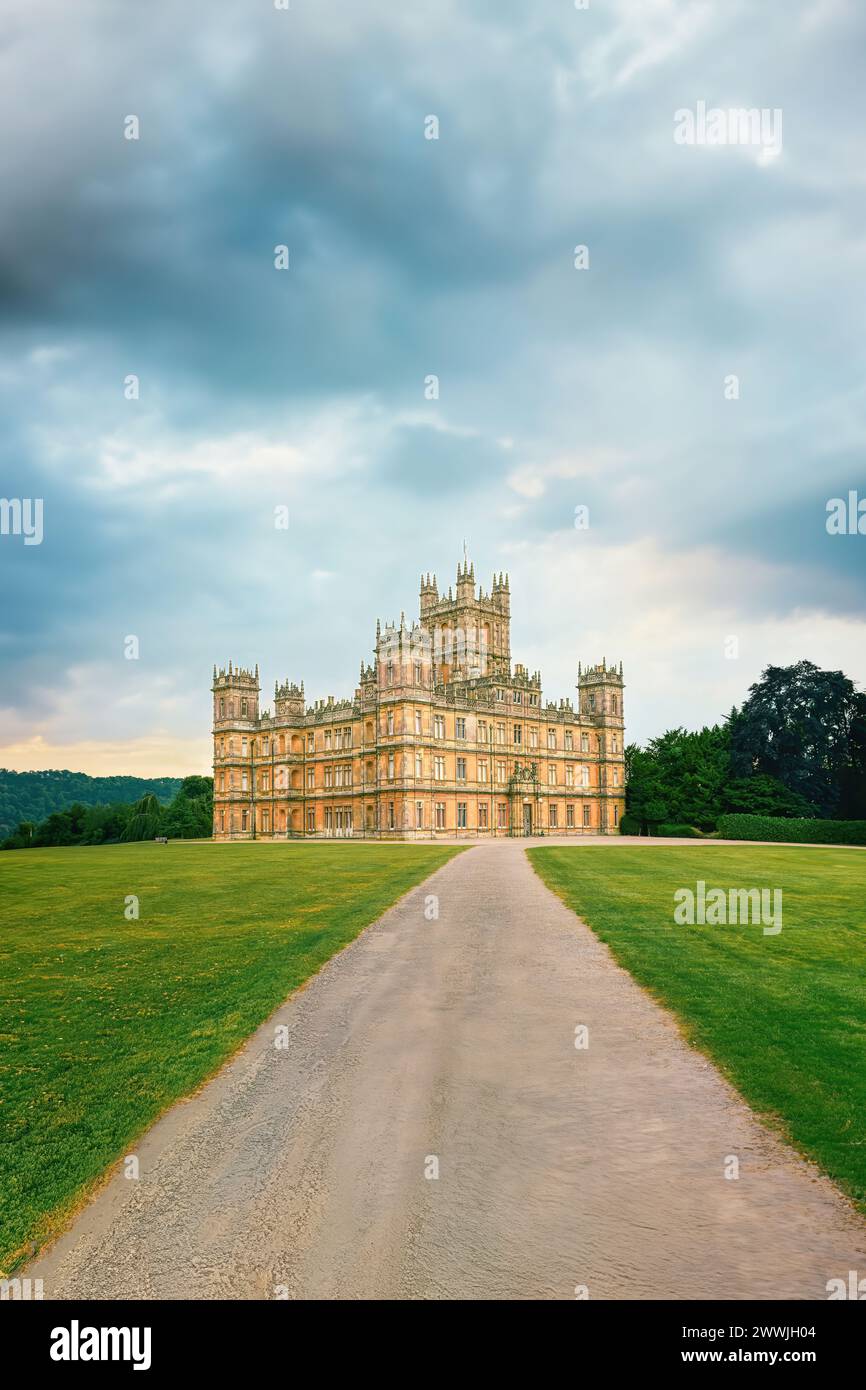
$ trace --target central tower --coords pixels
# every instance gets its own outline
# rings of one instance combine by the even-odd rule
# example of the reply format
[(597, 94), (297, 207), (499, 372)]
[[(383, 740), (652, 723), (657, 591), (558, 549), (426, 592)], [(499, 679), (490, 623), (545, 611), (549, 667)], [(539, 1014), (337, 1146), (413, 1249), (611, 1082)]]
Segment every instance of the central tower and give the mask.
[(457, 570), (456, 597), (450, 586), (447, 594), (440, 597), (435, 575), (421, 576), (419, 609), (421, 625), (431, 634), (435, 683), (441, 683), (492, 676), (507, 679), (510, 674), (510, 596), (508, 575), (494, 575), (491, 592), (487, 593), (479, 586), (476, 593), (474, 565), (465, 560)]

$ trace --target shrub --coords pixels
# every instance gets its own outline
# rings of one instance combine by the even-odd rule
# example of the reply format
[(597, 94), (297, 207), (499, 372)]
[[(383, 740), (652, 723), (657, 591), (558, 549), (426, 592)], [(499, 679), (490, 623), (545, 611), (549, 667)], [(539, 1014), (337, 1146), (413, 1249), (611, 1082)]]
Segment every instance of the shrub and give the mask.
[(641, 821), (639, 817), (627, 812), (621, 818), (619, 828), (621, 835), (639, 835), (641, 831)]
[(719, 836), (724, 839), (753, 840), (800, 843), (866, 845), (866, 821), (838, 821), (815, 818), (788, 818), (738, 814), (729, 814), (719, 817)]
[(662, 823), (657, 826), (654, 832), (658, 837), (685, 838), (703, 838), (702, 832), (698, 829), (692, 826), (683, 824), (668, 824)]

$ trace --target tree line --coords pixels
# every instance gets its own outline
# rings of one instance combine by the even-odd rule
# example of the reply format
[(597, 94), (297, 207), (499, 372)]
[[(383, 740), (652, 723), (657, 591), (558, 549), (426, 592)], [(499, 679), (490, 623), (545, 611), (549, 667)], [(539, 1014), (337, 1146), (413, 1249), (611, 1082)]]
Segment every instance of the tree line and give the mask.
[(19, 822), (40, 823), (53, 812), (63, 810), (75, 804), (93, 807), (135, 802), (148, 792), (153, 793), (161, 803), (168, 803), (179, 789), (182, 781), (179, 777), (148, 778), (123, 775), (92, 777), (83, 773), (57, 769), (22, 772), (0, 768), (0, 838), (11, 834)]
[(1, 849), (12, 849), (83, 845), (95, 845), (148, 840), (164, 835), (171, 839), (209, 838), (212, 834), (213, 814), (213, 778), (192, 775), (180, 780), (175, 797), (164, 806), (152, 791), (147, 791), (137, 802), (90, 806), (77, 802), (64, 809), (53, 812), (40, 822), (22, 820), (14, 832), (2, 842)]
[(734, 707), (724, 722), (692, 732), (677, 727), (641, 746), (626, 746), (626, 815), (623, 819), (623, 833), (656, 833), (670, 826), (715, 831), (719, 815), (737, 813), (771, 816), (853, 820), (866, 819), (866, 697), (842, 671), (824, 671), (806, 659), (788, 667), (768, 666), (740, 708)]

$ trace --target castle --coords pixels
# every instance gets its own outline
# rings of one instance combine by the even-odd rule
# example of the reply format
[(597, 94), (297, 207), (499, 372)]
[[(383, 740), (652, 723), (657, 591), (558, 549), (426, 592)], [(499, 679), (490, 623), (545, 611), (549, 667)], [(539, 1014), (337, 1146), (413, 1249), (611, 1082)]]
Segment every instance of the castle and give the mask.
[(456, 593), (440, 594), (435, 576), (421, 576), (419, 622), (377, 625), (374, 662), (363, 664), (353, 699), (305, 702), (304, 686), (286, 682), (275, 687), (273, 712), (260, 710), (259, 669), (213, 668), (214, 839), (362, 837), (386, 839), (473, 838), (512, 835), (579, 835), (616, 833), (624, 808), (622, 669), (602, 663), (578, 670), (578, 702), (543, 703), (540, 674), (511, 663), (509, 578), (500, 574), (487, 594), (476, 584), (473, 564), (458, 565)]

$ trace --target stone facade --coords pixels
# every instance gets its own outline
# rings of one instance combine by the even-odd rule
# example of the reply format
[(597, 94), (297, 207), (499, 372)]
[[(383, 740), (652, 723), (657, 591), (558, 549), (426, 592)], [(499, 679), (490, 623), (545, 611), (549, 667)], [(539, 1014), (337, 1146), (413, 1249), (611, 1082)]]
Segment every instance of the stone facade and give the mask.
[(305, 702), (304, 686), (286, 682), (275, 687), (273, 711), (260, 709), (259, 671), (229, 667), (213, 672), (214, 834), (215, 839), (364, 837), (385, 839), (444, 838), (537, 834), (575, 835), (616, 833), (624, 808), (623, 670), (605, 662), (578, 670), (578, 701), (543, 702), (540, 674), (510, 661), (510, 579), (500, 574), (488, 594), (475, 584), (474, 565), (458, 566), (456, 590), (440, 595), (435, 577), (421, 577), (419, 622), (377, 625), (374, 662), (363, 665), (352, 700)]

